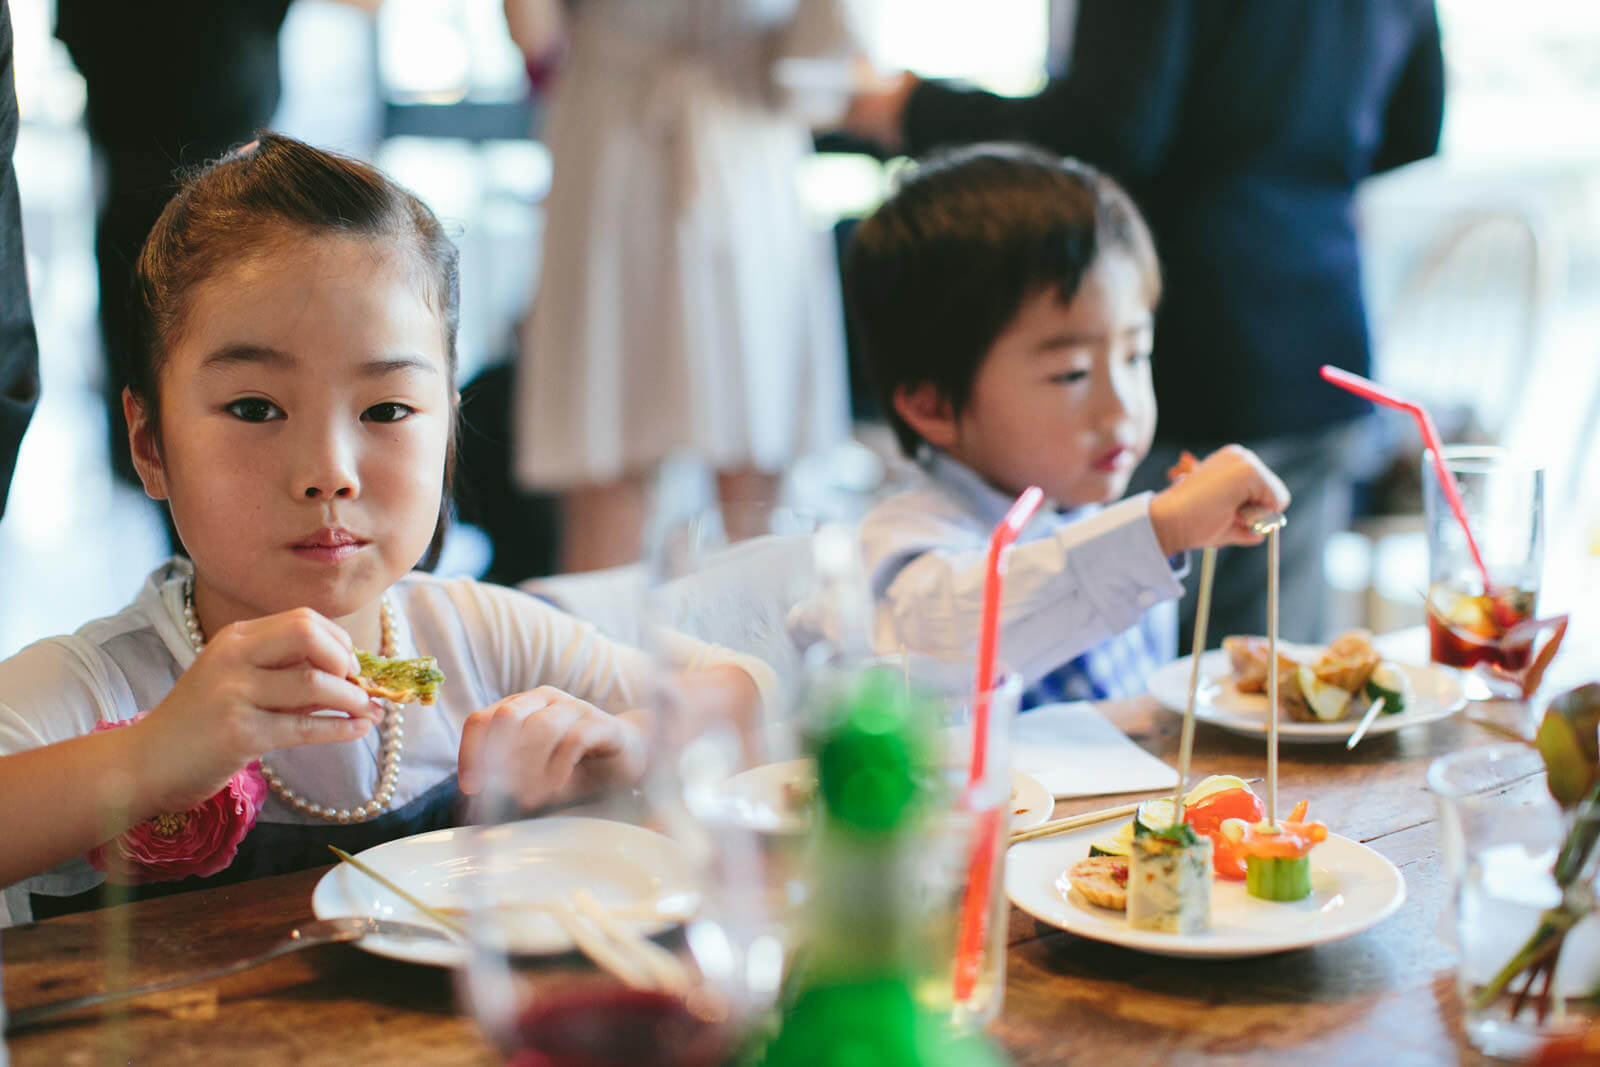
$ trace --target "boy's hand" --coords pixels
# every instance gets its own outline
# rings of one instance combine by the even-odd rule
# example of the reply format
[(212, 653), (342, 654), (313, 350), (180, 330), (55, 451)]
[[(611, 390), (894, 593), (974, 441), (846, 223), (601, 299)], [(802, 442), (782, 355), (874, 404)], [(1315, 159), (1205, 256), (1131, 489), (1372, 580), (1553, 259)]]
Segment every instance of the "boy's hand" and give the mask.
[(554, 687), (545, 686), (509, 697), (470, 715), (464, 724), (459, 754), (458, 774), (462, 791), (470, 796), (483, 790), (490, 773), (506, 773), (520, 805), (530, 810), (558, 800), (584, 795), (612, 782), (636, 780), (644, 771), (645, 734), (629, 715), (611, 715)]
[[(141, 807), (152, 807), (151, 813), (187, 810), (212, 796), (247, 763), (276, 748), (345, 741), (363, 737), (384, 712), (351, 679), (359, 670), (351, 641), (343, 629), (311, 609), (303, 608), (223, 627), (146, 718), (128, 729), (140, 733), (144, 772), (141, 776), (151, 791)], [(345, 716), (312, 716), (312, 711), (342, 711)]]
[(1168, 556), (1197, 547), (1258, 544), (1264, 539), (1251, 531), (1240, 513), (1252, 507), (1284, 512), (1290, 504), (1290, 495), (1280, 479), (1247, 449), (1237, 445), (1227, 445), (1186, 470), (1177, 470), (1179, 477), (1173, 485), (1155, 495), (1150, 504), (1150, 519), (1162, 552)]

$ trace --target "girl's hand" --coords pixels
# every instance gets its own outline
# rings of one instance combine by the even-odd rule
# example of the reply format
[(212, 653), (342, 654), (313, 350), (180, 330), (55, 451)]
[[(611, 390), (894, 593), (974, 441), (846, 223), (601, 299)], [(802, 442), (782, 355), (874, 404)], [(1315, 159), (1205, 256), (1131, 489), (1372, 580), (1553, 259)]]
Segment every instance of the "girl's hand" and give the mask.
[[(152, 787), (147, 814), (188, 810), (216, 793), (240, 769), (271, 749), (353, 740), (364, 736), (384, 710), (350, 679), (360, 673), (351, 640), (342, 628), (310, 609), (304, 608), (225, 626), (207, 645), (169, 693), (142, 721), (127, 729), (142, 732), (142, 760)], [(341, 711), (350, 717), (310, 715), (321, 710)]]
[(458, 767), (460, 787), (468, 796), (481, 792), (491, 771), (507, 774), (520, 806), (531, 810), (562, 799), (579, 797), (612, 783), (636, 781), (645, 768), (645, 739), (636, 712), (613, 716), (554, 687), (544, 686), (509, 697), (468, 717), (463, 728)]
[(1254, 507), (1284, 512), (1290, 504), (1290, 494), (1280, 479), (1253, 453), (1239, 445), (1227, 445), (1184, 472), (1173, 485), (1155, 495), (1150, 506), (1150, 519), (1162, 552), (1168, 556), (1196, 547), (1258, 544), (1264, 539), (1250, 530), (1240, 513)]

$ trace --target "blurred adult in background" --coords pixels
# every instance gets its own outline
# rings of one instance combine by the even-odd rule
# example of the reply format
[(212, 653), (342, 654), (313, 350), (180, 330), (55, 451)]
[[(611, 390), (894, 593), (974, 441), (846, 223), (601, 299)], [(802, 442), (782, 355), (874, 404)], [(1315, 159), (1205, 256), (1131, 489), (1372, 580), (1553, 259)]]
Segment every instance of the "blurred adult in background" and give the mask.
[(774, 83), (774, 63), (785, 58), (838, 59), (846, 71), (854, 47), (838, 0), (507, 0), (508, 24), (526, 55), (541, 60), (565, 37), (567, 52), (550, 98), (543, 134), (554, 159), (539, 287), (523, 339), (515, 405), (517, 474), (527, 487), (562, 490), (562, 569), (589, 570), (637, 559), (653, 472), (673, 452), (691, 452), (713, 467), (722, 500), (773, 497), (781, 469), (796, 456), (841, 441), (848, 431), (842, 318), (831, 245), (807, 218), (797, 191), (797, 170), (812, 151), (810, 130), (796, 106)]
[(109, 425), (113, 472), (136, 488), (140, 485), (132, 467), (121, 401), (128, 355), (134, 343), (129, 296), (133, 265), (149, 231), (177, 187), (175, 172), (210, 160), (247, 141), (270, 120), (280, 96), (278, 33), (291, 0), (151, 0), (137, 4), (102, 0), (57, 0), (56, 36), (64, 42), (87, 87), (87, 127), (100, 166), (95, 245), (99, 279), (99, 326), (107, 363), (103, 389)]
[[(1352, 204), (1353, 189), (1367, 176), (1430, 156), (1438, 149), (1444, 88), (1439, 30), (1433, 0), (1079, 0), (1067, 69), (1034, 97), (1008, 98), (901, 75), (855, 101), (845, 124), (853, 132), (914, 156), (939, 145), (984, 140), (1019, 139), (1093, 162), (1127, 186), (1150, 222), (1168, 281), (1155, 332), (1154, 375), (1161, 417), (1156, 444), (1129, 491), (1158, 488), (1183, 449), (1203, 456), (1227, 440), (1242, 441), (1283, 477), (1294, 498), (1282, 546), (1282, 633), (1300, 641), (1322, 640), (1325, 595), (1320, 554), (1327, 535), (1348, 525), (1361, 401), (1320, 382), (1315, 369), (1326, 362), (1366, 375), (1370, 356)], [(1260, 552), (1232, 548), (1220, 555), (1209, 632), (1213, 643), (1229, 633), (1260, 633), (1265, 625), (1264, 561)], [(1193, 589), (1185, 600), (1181, 633), (1192, 634)]]
[[(13, 69), (13, 41), (8, 0), (0, 0), (0, 515), (3, 515), (20, 443), (37, 400), (39, 387), (37, 346), (28, 291), (18, 192), (12, 161), (19, 124)], [(0, 1061), (5, 1057), (0, 1046)]]

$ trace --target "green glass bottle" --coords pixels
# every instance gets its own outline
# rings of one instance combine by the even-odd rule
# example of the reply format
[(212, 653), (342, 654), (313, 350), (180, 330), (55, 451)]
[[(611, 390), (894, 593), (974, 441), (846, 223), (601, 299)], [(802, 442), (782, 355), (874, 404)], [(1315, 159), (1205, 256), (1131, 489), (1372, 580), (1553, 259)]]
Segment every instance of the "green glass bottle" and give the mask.
[(981, 1034), (953, 1031), (946, 1016), (921, 1008), (913, 994), (917, 977), (935, 962), (924, 958), (925, 943), (910, 920), (897, 887), (909, 885), (918, 831), (933, 812), (934, 746), (932, 709), (907, 692), (898, 674), (868, 670), (825, 697), (809, 738), (818, 769), (817, 827), (805, 941), (797, 953), (778, 1030), (759, 1060), (767, 1067), (990, 1067), (1007, 1061)]

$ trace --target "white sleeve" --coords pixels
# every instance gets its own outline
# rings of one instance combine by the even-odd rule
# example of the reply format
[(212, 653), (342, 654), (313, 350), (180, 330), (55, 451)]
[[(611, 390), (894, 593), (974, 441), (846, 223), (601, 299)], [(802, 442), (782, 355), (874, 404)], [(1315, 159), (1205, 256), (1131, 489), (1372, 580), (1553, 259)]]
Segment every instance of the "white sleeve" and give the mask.
[[(447, 584), (465, 617), (476, 617), (480, 625), (470, 626), (478, 645), (478, 662), (490, 687), (504, 697), (548, 684), (609, 711), (617, 712), (640, 707), (646, 699), (655, 662), (647, 652), (606, 637), (596, 627), (521, 591), (486, 583), (464, 580)], [(751, 675), (766, 701), (770, 701), (776, 685), (771, 669), (759, 661), (679, 634), (668, 647), (671, 663), (682, 669), (697, 669), (725, 663), (737, 666)]]
[(96, 646), (78, 637), (57, 637), (35, 643), (0, 663), (0, 755), (23, 751), (89, 734), (97, 721), (121, 719), (132, 713), (132, 695), (122, 674)]
[[(1182, 595), (1182, 586), (1160, 549), (1149, 519), (1149, 494), (1141, 494), (1113, 505), (1088, 518), (1060, 527), (1052, 535), (1013, 546), (1009, 551), (1001, 614), (1001, 661), (1030, 682), (1091, 647), (1133, 625), (1154, 604)], [(956, 548), (929, 544), (916, 554), (907, 549), (873, 573), (874, 590), (900, 641), (910, 650), (950, 659), (973, 656), (980, 627), (988, 546), (970, 547), (975, 536), (967, 530)]]

